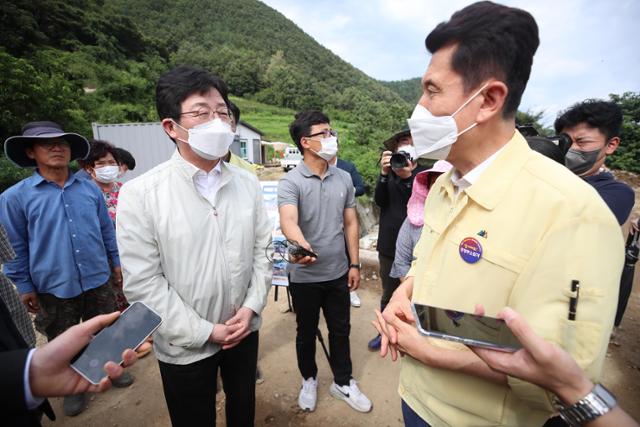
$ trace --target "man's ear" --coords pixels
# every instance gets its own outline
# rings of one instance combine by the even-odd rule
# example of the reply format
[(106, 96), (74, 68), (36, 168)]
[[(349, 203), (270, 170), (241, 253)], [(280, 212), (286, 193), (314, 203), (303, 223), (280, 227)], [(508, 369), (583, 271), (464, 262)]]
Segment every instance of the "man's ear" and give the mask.
[(35, 156), (33, 147), (27, 147), (25, 150), (25, 155), (26, 153), (27, 157), (31, 159), (35, 159)]
[(301, 137), (300, 142), (301, 147), (304, 149), (308, 149), (310, 146), (310, 145), (306, 137)]
[(168, 135), (168, 136), (174, 140), (176, 140), (178, 136), (176, 130), (177, 127), (175, 123), (172, 119), (168, 118), (164, 118), (161, 123), (162, 126), (164, 130)]
[(611, 155), (615, 152), (618, 147), (620, 143), (620, 138), (618, 137), (613, 137), (606, 143), (605, 148), (605, 153), (607, 156)]
[(476, 120), (479, 123), (487, 122), (494, 117), (501, 114), (509, 91), (507, 86), (503, 82), (495, 80), (489, 83), (479, 96), (483, 96), (483, 102), (477, 115)]

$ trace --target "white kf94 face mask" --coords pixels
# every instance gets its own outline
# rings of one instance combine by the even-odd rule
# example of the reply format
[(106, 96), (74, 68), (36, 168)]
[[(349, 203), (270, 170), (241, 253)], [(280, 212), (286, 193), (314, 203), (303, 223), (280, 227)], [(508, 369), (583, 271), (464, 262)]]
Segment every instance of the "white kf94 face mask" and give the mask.
[(444, 160), (448, 155), (452, 145), (456, 142), (457, 138), (477, 125), (475, 122), (463, 130), (459, 132), (455, 121), (454, 116), (465, 107), (487, 87), (488, 83), (483, 86), (458, 108), (455, 112), (450, 115), (444, 116), (433, 116), (424, 106), (417, 104), (412, 114), (411, 118), (407, 120), (409, 126), (417, 156), (437, 160)]
[(118, 179), (120, 170), (119, 166), (104, 166), (102, 167), (94, 168), (95, 176), (97, 181), (106, 184), (115, 182)]
[(331, 135), (331, 137), (320, 139), (321, 146), (321, 150), (316, 152), (317, 151), (311, 150), (324, 160), (328, 161), (332, 159), (337, 155), (338, 149), (337, 137)]
[(211, 121), (195, 126), (188, 130), (183, 127), (174, 121), (175, 124), (189, 133), (188, 141), (180, 140), (190, 145), (192, 150), (199, 156), (208, 160), (216, 160), (226, 155), (232, 142), (233, 142), (235, 135), (229, 124), (223, 121), (219, 118), (216, 118)]

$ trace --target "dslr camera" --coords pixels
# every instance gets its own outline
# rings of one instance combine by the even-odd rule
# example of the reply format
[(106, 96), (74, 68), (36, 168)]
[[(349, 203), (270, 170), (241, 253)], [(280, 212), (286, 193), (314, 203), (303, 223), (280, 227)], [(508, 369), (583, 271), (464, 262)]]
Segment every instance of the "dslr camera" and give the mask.
[(390, 165), (392, 169), (400, 169), (406, 167), (410, 165), (410, 161), (414, 160), (411, 153), (401, 150), (391, 155), (390, 161)]
[(516, 125), (516, 129), (529, 141), (530, 138), (534, 139), (537, 138), (540, 140), (544, 139), (552, 143), (558, 147), (562, 153), (563, 157), (568, 151), (573, 143), (572, 139), (569, 135), (565, 133), (561, 133), (558, 135), (554, 135), (549, 137), (540, 135), (536, 128), (531, 124), (525, 124), (523, 125)]

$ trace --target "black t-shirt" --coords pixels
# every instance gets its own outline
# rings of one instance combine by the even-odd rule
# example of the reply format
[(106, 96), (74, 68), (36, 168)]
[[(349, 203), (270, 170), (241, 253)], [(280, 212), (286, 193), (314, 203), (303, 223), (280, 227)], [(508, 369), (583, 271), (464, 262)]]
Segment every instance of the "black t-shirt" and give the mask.
[(611, 173), (607, 172), (603, 172), (584, 178), (584, 180), (594, 187), (614, 214), (617, 220), (620, 225), (624, 224), (629, 216), (635, 202), (635, 194), (632, 188), (626, 184), (615, 179)]

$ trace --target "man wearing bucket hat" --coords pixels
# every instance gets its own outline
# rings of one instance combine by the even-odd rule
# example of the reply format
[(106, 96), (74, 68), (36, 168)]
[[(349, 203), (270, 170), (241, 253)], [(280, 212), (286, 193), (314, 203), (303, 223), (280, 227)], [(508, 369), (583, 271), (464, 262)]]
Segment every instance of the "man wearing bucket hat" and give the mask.
[[(380, 274), (383, 291), (380, 303), (381, 311), (386, 306), (399, 283), (398, 279), (389, 276), (395, 255), (396, 240), (401, 226), (407, 214), (407, 203), (411, 195), (412, 187), (415, 176), (424, 169), (417, 164), (417, 157), (410, 132), (407, 126), (383, 142), (386, 150), (382, 154), (380, 162), (381, 170), (376, 185), (373, 199), (380, 209), (380, 216), (377, 246)], [(369, 350), (374, 351), (380, 349), (381, 336), (377, 335), (367, 343)]]
[[(111, 273), (109, 260), (119, 272), (120, 264), (113, 225), (100, 190), (90, 181), (77, 178), (68, 167), (70, 161), (86, 157), (90, 146), (82, 135), (66, 132), (54, 121), (28, 122), (23, 128), (22, 135), (8, 138), (4, 144), (6, 157), (20, 168), (35, 167), (33, 175), (8, 188), (0, 197), (0, 221), (5, 228), (16, 255), (15, 259), (4, 264), (4, 272), (16, 285), (23, 301), (29, 311), (36, 314), (35, 327), (50, 341), (74, 325), (98, 315), (114, 312), (114, 294), (108, 282)], [(66, 415), (77, 415), (85, 409), (88, 402), (86, 394), (65, 397), (63, 408)], [(126, 373), (113, 385), (128, 386), (134, 380)]]

